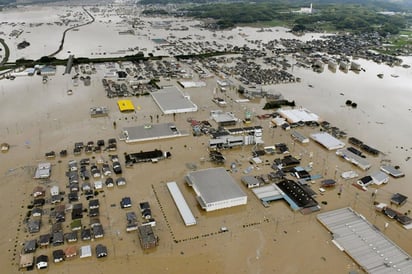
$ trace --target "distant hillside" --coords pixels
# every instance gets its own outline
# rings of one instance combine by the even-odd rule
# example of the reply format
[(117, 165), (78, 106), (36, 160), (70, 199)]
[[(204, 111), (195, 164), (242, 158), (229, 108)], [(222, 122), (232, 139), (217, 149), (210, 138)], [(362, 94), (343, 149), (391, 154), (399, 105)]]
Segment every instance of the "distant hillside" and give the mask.
[(0, 7), (2, 5), (6, 5), (15, 3), (17, 1), (13, 0), (0, 0)]
[(376, 7), (393, 11), (400, 11), (406, 9), (412, 9), (412, 0), (312, 0), (314, 1), (308, 0), (256, 0), (252, 1), (232, 0), (141, 0), (140, 3), (144, 5), (147, 4), (152, 4), (189, 3), (203, 4), (210, 3), (231, 3), (235, 2), (244, 3), (271, 3), (282, 4), (292, 6), (307, 6), (312, 2), (314, 6), (318, 5), (337, 4), (359, 4), (357, 5)]

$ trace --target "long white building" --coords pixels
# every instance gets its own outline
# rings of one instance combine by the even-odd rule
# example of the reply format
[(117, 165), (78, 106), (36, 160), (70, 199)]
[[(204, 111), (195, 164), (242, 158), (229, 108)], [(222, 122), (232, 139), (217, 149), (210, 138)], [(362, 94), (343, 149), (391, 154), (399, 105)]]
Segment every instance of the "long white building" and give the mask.
[(176, 182), (168, 182), (167, 185), (169, 191), (175, 203), (184, 222), (186, 226), (189, 226), (194, 225), (197, 223), (195, 218), (181, 192)]

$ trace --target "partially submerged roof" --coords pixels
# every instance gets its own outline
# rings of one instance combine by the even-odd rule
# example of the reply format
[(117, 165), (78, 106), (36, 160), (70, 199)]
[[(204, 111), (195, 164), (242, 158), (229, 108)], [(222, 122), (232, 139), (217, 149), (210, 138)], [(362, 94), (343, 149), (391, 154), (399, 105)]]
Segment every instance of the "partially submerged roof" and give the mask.
[(48, 178), (50, 177), (51, 169), (51, 164), (49, 163), (39, 163), (37, 168), (35, 172), (34, 178), (39, 179)]
[(380, 167), (380, 171), (381, 170), (386, 173), (390, 175), (395, 178), (397, 178), (405, 176), (405, 174), (403, 172), (396, 168), (390, 165), (384, 165)]
[(309, 122), (314, 121), (318, 122), (319, 120), (319, 116), (304, 108), (299, 108), (295, 109), (282, 109), (278, 110), (278, 113), (290, 123), (296, 123), (301, 121), (304, 122)]
[(338, 149), (336, 152), (337, 155), (340, 156), (346, 160), (357, 166), (363, 170), (366, 170), (370, 168), (371, 166), (371, 164), (364, 158), (356, 154), (345, 148), (341, 149)]
[(185, 96), (181, 90), (174, 86), (166, 87), (151, 93), (154, 100), (164, 114), (182, 113), (189, 112), (196, 112), (198, 109), (197, 105), (196, 105), (190, 100), (189, 96)]
[(391, 198), (391, 203), (394, 203), (398, 205), (401, 205), (405, 204), (408, 198), (408, 197), (399, 193), (395, 193)]
[(224, 168), (210, 168), (191, 172), (187, 173), (186, 179), (189, 185), (193, 186), (197, 195), (203, 200), (205, 204), (220, 202), (224, 200), (239, 198), (247, 196), (236, 182), (227, 172)]
[(125, 99), (123, 100), (118, 100), (117, 103), (118, 107), (121, 112), (130, 112), (135, 110), (135, 108), (132, 101), (130, 100)]
[(173, 138), (183, 136), (187, 136), (188, 134), (187, 132), (183, 132), (178, 129), (174, 123), (162, 123), (160, 124), (148, 124), (137, 126), (131, 127), (127, 127), (123, 128), (122, 133), (121, 139), (127, 143), (147, 141), (152, 140), (156, 140), (168, 138)]
[(410, 256), (398, 246), (390, 240), (370, 223), (366, 219), (365, 217), (357, 213), (350, 208), (339, 209), (323, 213), (317, 215), (318, 220), (333, 234), (333, 241), (338, 248), (344, 251), (364, 269), (367, 273), (412, 273), (412, 261)]
[(314, 140), (329, 150), (334, 150), (342, 148), (346, 145), (345, 144), (336, 138), (329, 134), (325, 132), (318, 132), (320, 133), (315, 133), (310, 135), (313, 140)]
[(21, 268), (29, 267), (33, 265), (34, 261), (34, 253), (28, 253), (26, 254), (20, 254), (20, 262), (19, 264)]
[(167, 186), (172, 197), (175, 203), (184, 222), (186, 226), (194, 225), (197, 223), (195, 218), (188, 205), (179, 188), (176, 182), (169, 182), (168, 181)]
[(276, 184), (271, 184), (269, 185), (252, 189), (252, 191), (256, 196), (259, 199), (263, 202), (269, 202), (281, 199), (283, 198), (283, 194), (282, 190), (277, 187)]
[(388, 182), (389, 178), (387, 174), (381, 171), (377, 171), (370, 174), (371, 178), (372, 177), (374, 184), (379, 185), (383, 184)]
[(84, 258), (92, 256), (92, 252), (91, 247), (90, 245), (85, 245), (87, 246), (82, 246), (80, 249), (80, 258)]

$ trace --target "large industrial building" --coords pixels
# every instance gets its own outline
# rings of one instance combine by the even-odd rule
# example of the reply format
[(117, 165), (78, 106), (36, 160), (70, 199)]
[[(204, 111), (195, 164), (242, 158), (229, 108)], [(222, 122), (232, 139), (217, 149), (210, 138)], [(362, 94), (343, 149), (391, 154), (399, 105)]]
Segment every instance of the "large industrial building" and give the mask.
[(315, 133), (310, 135), (312, 139), (326, 148), (326, 149), (331, 150), (335, 150), (343, 148), (345, 145), (346, 144), (342, 142), (328, 133), (324, 132), (318, 132), (320, 133)]
[(130, 143), (148, 141), (179, 137), (183, 136), (187, 136), (189, 134), (186, 132), (182, 132), (178, 129), (174, 123), (163, 123), (161, 124), (147, 124), (138, 126), (128, 127), (123, 128), (121, 133), (120, 140), (124, 140), (126, 143)]
[(186, 181), (193, 189), (197, 195), (197, 199), (200, 205), (204, 210), (209, 211), (232, 207), (240, 205), (245, 205), (247, 202), (247, 196), (236, 182), (227, 172), (224, 168), (211, 168), (207, 169), (190, 172), (186, 175)]
[(169, 87), (165, 87), (161, 89), (151, 93), (154, 100), (164, 114), (184, 113), (189, 112), (196, 112), (198, 109), (197, 105), (196, 105), (191, 101), (189, 96), (183, 94), (181, 90), (174, 86)]
[(365, 217), (357, 213), (350, 208), (343, 208), (323, 213), (317, 215), (317, 219), (329, 230), (333, 237), (332, 241), (340, 250), (345, 252), (368, 273), (382, 274), (397, 273), (412, 273), (412, 261), (410, 255), (403, 250), (389, 239), (373, 225), (367, 221)]
[(302, 108), (297, 108), (299, 109), (282, 109), (278, 110), (278, 112), (282, 118), (283, 117), (288, 123), (309, 122), (318, 122), (319, 120), (319, 116), (306, 109)]

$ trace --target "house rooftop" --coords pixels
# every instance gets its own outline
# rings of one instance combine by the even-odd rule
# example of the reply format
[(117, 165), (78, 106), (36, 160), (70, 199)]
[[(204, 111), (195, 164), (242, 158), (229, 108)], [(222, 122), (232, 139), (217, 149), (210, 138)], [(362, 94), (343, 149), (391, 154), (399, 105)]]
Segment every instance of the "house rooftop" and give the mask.
[(405, 204), (408, 198), (408, 197), (399, 193), (395, 193), (391, 198), (391, 203), (394, 203), (398, 205), (401, 205)]

